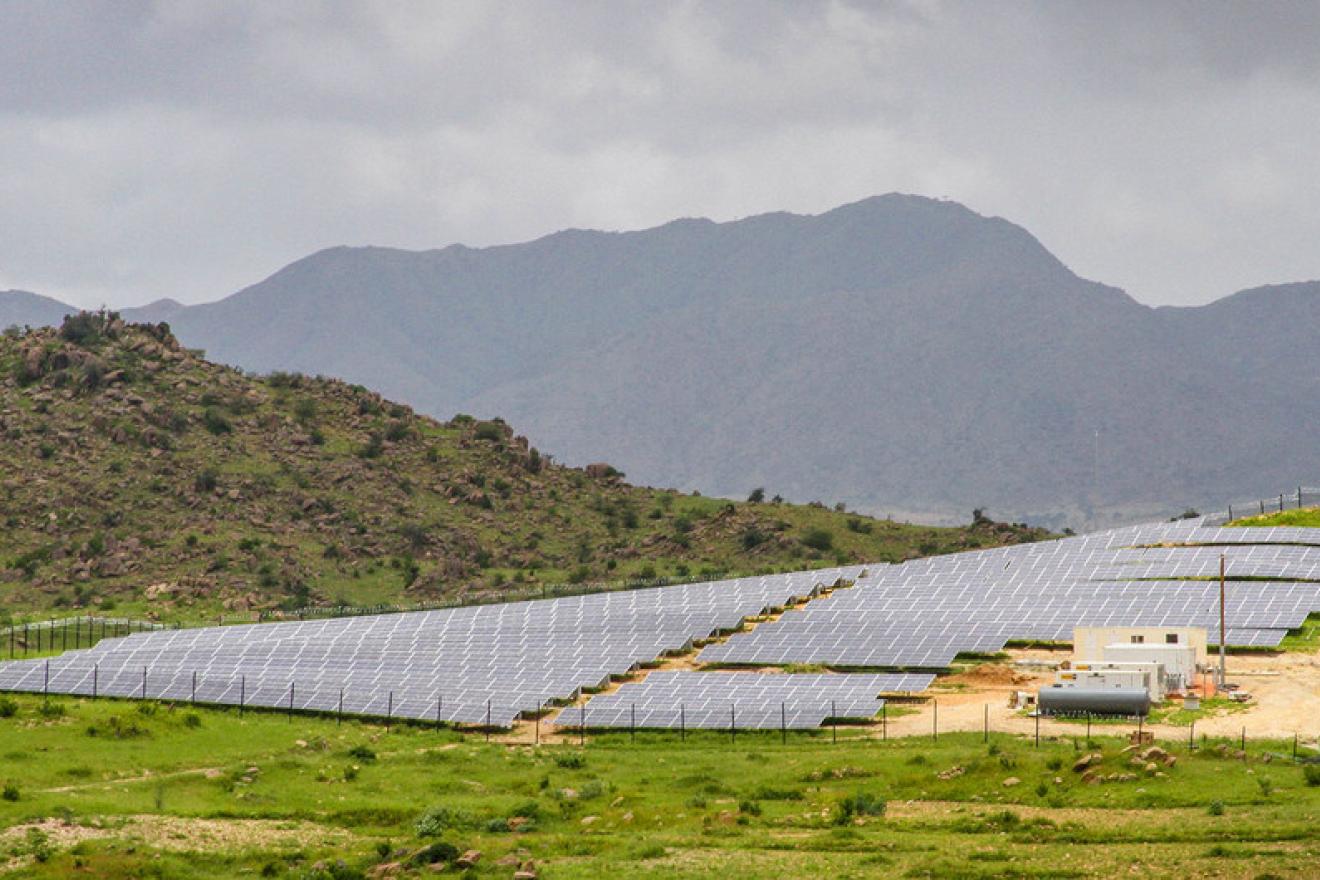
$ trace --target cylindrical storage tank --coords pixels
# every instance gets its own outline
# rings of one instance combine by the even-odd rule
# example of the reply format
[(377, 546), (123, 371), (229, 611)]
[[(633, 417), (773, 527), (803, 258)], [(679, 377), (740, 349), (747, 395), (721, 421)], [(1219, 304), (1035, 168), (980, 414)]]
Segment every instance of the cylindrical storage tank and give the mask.
[(1148, 714), (1151, 703), (1149, 693), (1145, 688), (1087, 688), (1050, 687), (1041, 689), (1038, 695), (1038, 704), (1042, 714), (1055, 715), (1086, 714), (1131, 716)]

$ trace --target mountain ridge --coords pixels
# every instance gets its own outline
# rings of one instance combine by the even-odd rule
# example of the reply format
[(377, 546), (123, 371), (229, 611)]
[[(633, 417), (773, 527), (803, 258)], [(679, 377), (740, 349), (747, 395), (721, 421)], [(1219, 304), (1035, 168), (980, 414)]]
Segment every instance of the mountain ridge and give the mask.
[(1307, 364), (1320, 350), (1306, 331), (1320, 324), (1316, 281), (1264, 286), (1195, 307), (1150, 307), (1114, 287), (1078, 277), (1021, 226), (945, 201), (889, 193), (809, 216), (779, 212), (723, 222), (688, 218), (633, 232), (565, 230), (520, 244), (407, 251), (369, 246), (325, 248), (216, 303), (184, 307), (168, 317), (178, 337), (221, 361), (257, 371), (298, 370), (360, 381), (439, 417), (461, 412), (508, 418), (574, 463), (604, 458), (650, 482), (738, 496), (761, 484), (800, 500), (830, 496), (871, 512), (954, 517), (973, 505), (1051, 525), (1100, 525), (1209, 503), (1313, 472), (1319, 450), (1286, 427), (1320, 401), (1315, 376), (1277, 362), (1280, 349)]

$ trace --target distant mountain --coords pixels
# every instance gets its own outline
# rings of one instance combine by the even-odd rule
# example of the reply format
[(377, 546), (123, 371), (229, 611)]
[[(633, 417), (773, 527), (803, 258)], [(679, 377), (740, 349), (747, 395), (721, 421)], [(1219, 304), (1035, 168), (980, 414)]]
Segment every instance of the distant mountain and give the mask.
[(0, 329), (12, 326), (24, 327), (25, 326), (38, 327), (59, 323), (65, 315), (78, 310), (52, 298), (21, 290), (0, 291)]
[(1212, 503), (1313, 476), (1320, 467), (1320, 439), (1312, 423), (1320, 398), (1320, 283), (1250, 290), (1201, 308), (1149, 308), (1116, 289), (1078, 278), (1022, 228), (951, 202), (888, 194), (810, 217), (778, 213), (727, 223), (688, 219), (631, 234), (568, 230), (523, 245), (410, 252), (378, 248), (334, 248), (298, 261), (263, 282), (213, 304), (175, 309), (168, 319), (183, 341), (222, 361), (261, 371), (278, 369), (330, 374), (377, 387), (430, 413), (507, 417), (571, 463), (607, 459), (641, 481), (740, 496), (758, 485), (797, 499), (840, 500), (872, 512), (965, 518), (974, 506), (1055, 526), (1093, 524)]

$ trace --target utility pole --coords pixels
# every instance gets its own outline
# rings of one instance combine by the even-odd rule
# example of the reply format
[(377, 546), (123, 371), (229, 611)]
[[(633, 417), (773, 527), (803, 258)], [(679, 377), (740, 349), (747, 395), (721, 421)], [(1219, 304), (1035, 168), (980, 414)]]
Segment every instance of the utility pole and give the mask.
[(1220, 577), (1220, 627), (1219, 650), (1219, 683), (1220, 689), (1226, 688), (1226, 590), (1225, 586), (1226, 576), (1226, 554), (1221, 554)]

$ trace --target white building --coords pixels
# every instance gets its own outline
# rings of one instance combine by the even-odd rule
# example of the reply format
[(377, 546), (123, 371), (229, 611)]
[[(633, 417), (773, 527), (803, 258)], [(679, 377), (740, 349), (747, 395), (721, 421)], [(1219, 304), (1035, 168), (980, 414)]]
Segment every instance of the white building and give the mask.
[(1190, 627), (1075, 627), (1073, 642), (1073, 659), (1075, 663), (1103, 659), (1105, 646), (1120, 644), (1189, 646), (1194, 650), (1195, 658), (1194, 663), (1203, 664), (1207, 662), (1207, 633), (1204, 628)]

